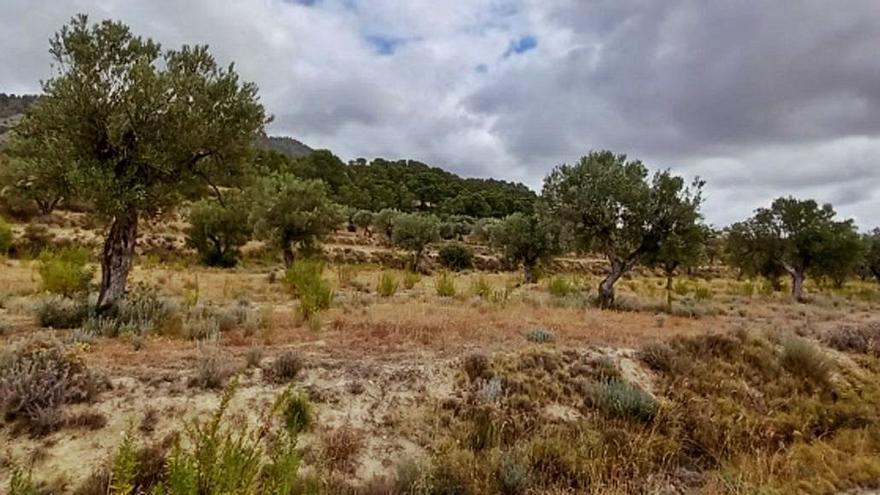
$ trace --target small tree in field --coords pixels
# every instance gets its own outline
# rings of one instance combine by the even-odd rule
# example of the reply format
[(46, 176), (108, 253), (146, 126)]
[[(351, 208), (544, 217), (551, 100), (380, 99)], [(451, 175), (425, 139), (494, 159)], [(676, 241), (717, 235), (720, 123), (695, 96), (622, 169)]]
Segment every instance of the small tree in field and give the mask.
[(352, 218), (354, 225), (362, 229), (367, 236), (370, 237), (372, 236), (371, 226), (372, 227), (374, 217), (374, 213), (368, 210), (359, 210), (354, 214)]
[(189, 214), (189, 227), (187, 231), (187, 245), (196, 249), (203, 263), (209, 266), (232, 267), (238, 263), (240, 254), (239, 250), (248, 240), (252, 231), (248, 219), (248, 211), (240, 197), (227, 195), (223, 205), (212, 199), (202, 200), (192, 205)]
[(819, 206), (814, 200), (799, 200), (790, 197), (776, 199), (769, 208), (759, 208), (752, 218), (731, 226), (727, 243), (732, 243), (730, 261), (746, 271), (758, 271), (765, 275), (774, 273), (780, 269), (792, 278), (792, 296), (798, 301), (803, 301), (803, 285), (809, 272), (813, 270), (829, 269), (832, 263), (823, 264), (823, 259), (838, 258), (835, 262), (839, 266), (848, 265), (847, 259), (860, 256), (861, 249), (852, 249), (847, 239), (856, 235), (852, 220), (840, 221), (835, 220), (836, 214), (830, 204)]
[(184, 197), (200, 194), (217, 179), (240, 173), (255, 138), (267, 120), (253, 84), (240, 82), (234, 69), (219, 67), (205, 46), (185, 46), (178, 50), (163, 51), (158, 43), (133, 35), (123, 23), (107, 21), (91, 25), (83, 14), (62, 28), (49, 43), (57, 74), (43, 84), (43, 97), (31, 107), (15, 130), (16, 148), (34, 151), (21, 157), (39, 167), (47, 155), (65, 166), (75, 196), (93, 204), (98, 212), (112, 219), (101, 256), (102, 275), (97, 303), (99, 313), (114, 307), (124, 292), (133, 257), (139, 220), (178, 205)]
[(29, 202), (36, 206), (40, 214), (46, 215), (52, 212), (64, 199), (73, 195), (73, 187), (68, 176), (69, 170), (67, 164), (53, 154), (52, 150), (33, 140), (13, 139), (11, 147), (8, 151), (10, 156), (0, 156), (0, 180), (5, 186), (0, 189), (1, 194), (16, 203)]
[(652, 182), (647, 181), (647, 168), (638, 160), (627, 161), (625, 156), (606, 151), (590, 152), (574, 166), (560, 165), (545, 179), (541, 201), (545, 218), (561, 224), (561, 230), (569, 234), (576, 248), (602, 253), (610, 263), (608, 274), (600, 283), (598, 289), (598, 302), (601, 307), (610, 307), (614, 300), (614, 286), (618, 279), (636, 265), (656, 255), (676, 224), (673, 218), (674, 209), (668, 206), (681, 202), (686, 203), (698, 195), (703, 182), (695, 181), (693, 193), (686, 187), (682, 179), (671, 175), (666, 171), (655, 174)]
[(521, 213), (514, 213), (489, 228), (488, 233), (491, 244), (501, 251), (503, 257), (512, 264), (523, 267), (524, 282), (528, 284), (536, 282), (535, 275), (535, 268), (538, 262), (549, 259), (560, 250), (558, 236), (553, 235), (547, 223), (534, 214), (528, 215)]
[(251, 213), (251, 222), (255, 227), (255, 234), (281, 250), (285, 265), (290, 267), (295, 260), (297, 251), (315, 247), (323, 237), (334, 230), (344, 219), (341, 207), (330, 200), (327, 189), (323, 181), (317, 180), (302, 180), (290, 174), (280, 174), (261, 179), (252, 192), (251, 199), (253, 206)]
[(392, 242), (397, 246), (413, 253), (411, 268), (413, 272), (419, 271), (420, 261), (425, 249), (429, 244), (439, 241), (439, 220), (432, 215), (414, 214), (402, 214), (397, 217), (393, 227)]

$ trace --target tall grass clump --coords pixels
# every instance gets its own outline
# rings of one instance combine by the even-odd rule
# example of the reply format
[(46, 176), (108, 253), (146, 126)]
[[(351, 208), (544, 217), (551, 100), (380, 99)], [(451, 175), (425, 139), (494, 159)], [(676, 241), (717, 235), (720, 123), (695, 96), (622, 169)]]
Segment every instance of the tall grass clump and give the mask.
[(329, 284), (323, 277), (324, 263), (317, 260), (301, 260), (293, 263), (285, 275), (285, 281), (299, 301), (301, 315), (306, 319), (319, 312), (330, 307), (333, 297), (333, 292)]
[(382, 297), (390, 297), (396, 294), (399, 286), (399, 283), (392, 273), (387, 272), (383, 272), (379, 278), (376, 289), (378, 294)]
[(312, 426), (314, 419), (313, 407), (307, 395), (303, 392), (296, 392), (292, 388), (288, 388), (277, 398), (272, 409), (281, 417), (284, 426), (289, 433), (295, 435), (307, 431)]
[(830, 377), (833, 370), (833, 363), (830, 358), (813, 344), (805, 339), (798, 337), (788, 337), (782, 341), (782, 353), (780, 359), (782, 365), (792, 373), (818, 385), (827, 385), (830, 381)]
[(88, 292), (94, 272), (88, 266), (89, 253), (85, 249), (72, 247), (54, 251), (43, 251), (37, 261), (37, 271), (41, 279), (41, 285), (44, 291), (69, 297)]
[(570, 278), (562, 276), (554, 276), (547, 281), (547, 291), (553, 296), (559, 298), (563, 298), (568, 296), (577, 292), (577, 289), (574, 283)]
[(421, 275), (415, 272), (408, 271), (404, 274), (402, 284), (405, 289), (410, 290), (414, 288), (416, 284), (418, 284), (421, 280)]
[(471, 284), (470, 289), (471, 294), (478, 297), (483, 300), (488, 300), (491, 296), (493, 292), (493, 288), (491, 284), (485, 276), (479, 276), (473, 280)]
[(456, 289), (454, 277), (449, 271), (442, 271), (435, 280), (435, 286), (436, 294), (441, 297), (454, 297), (456, 294)]

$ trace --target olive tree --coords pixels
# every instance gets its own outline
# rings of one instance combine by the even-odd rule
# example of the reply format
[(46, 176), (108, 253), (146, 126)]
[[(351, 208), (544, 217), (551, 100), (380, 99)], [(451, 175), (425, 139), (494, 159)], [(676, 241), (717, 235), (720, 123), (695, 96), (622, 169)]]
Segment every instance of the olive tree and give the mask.
[(517, 266), (522, 265), (525, 284), (536, 282), (535, 277), (535, 268), (539, 261), (550, 259), (561, 250), (558, 236), (553, 233), (546, 221), (533, 214), (514, 213), (491, 226), (488, 231), (488, 236), (492, 245), (501, 251), (503, 258), (510, 263)]
[(325, 182), (318, 180), (302, 180), (291, 174), (279, 174), (260, 179), (249, 195), (252, 202), (250, 221), (254, 226), (256, 235), (281, 250), (285, 265), (289, 267), (295, 260), (297, 252), (306, 249), (314, 248), (322, 238), (334, 230), (344, 219), (342, 208), (331, 200)]
[(186, 232), (188, 246), (196, 249), (203, 263), (209, 266), (232, 267), (238, 263), (241, 247), (249, 240), (252, 230), (248, 221), (248, 212), (244, 203), (238, 195), (227, 195), (223, 204), (214, 199), (205, 199), (195, 203), (191, 207), (189, 213), (189, 226)]
[(703, 182), (694, 182), (693, 191), (686, 187), (682, 179), (671, 175), (668, 171), (657, 172), (649, 182), (647, 168), (638, 160), (627, 160), (626, 155), (605, 151), (592, 151), (575, 165), (563, 164), (555, 169), (545, 178), (540, 207), (545, 217), (561, 225), (561, 229), (577, 249), (599, 252), (606, 257), (610, 266), (607, 274), (598, 287), (598, 304), (605, 308), (614, 303), (614, 285), (620, 277), (637, 265), (655, 255), (676, 226), (674, 205), (683, 205), (696, 210), (699, 206), (699, 191)]
[(368, 237), (372, 236), (371, 228), (373, 224), (374, 217), (374, 213), (368, 210), (357, 210), (352, 217), (353, 222), (357, 227), (361, 228)]
[(397, 210), (389, 208), (385, 208), (376, 213), (373, 219), (373, 226), (385, 235), (388, 240), (392, 240), (394, 225), (397, 218), (401, 213)]
[(731, 226), (728, 237), (730, 248), (729, 261), (745, 271), (757, 272), (763, 276), (774, 275), (780, 270), (791, 277), (791, 291), (795, 300), (803, 301), (803, 286), (807, 276), (813, 270), (829, 269), (830, 264), (826, 260), (833, 257), (842, 260), (862, 255), (860, 249), (852, 249), (846, 239), (857, 236), (852, 220), (836, 221), (836, 214), (829, 203), (821, 206), (812, 200), (800, 200), (790, 197), (782, 197), (773, 201), (770, 207), (757, 209), (753, 217)]
[(97, 305), (99, 313), (114, 307), (125, 290), (135, 248), (139, 220), (177, 206), (185, 197), (198, 195), (224, 177), (241, 173), (253, 141), (267, 120), (253, 84), (241, 82), (233, 66), (220, 67), (205, 46), (184, 46), (177, 50), (163, 50), (157, 42), (134, 35), (126, 25), (110, 20), (92, 25), (84, 14), (71, 19), (49, 42), (56, 74), (43, 83), (43, 97), (28, 110), (14, 132), (18, 149), (44, 150), (32, 158), (37, 166), (47, 153), (66, 165), (73, 195), (94, 205), (97, 212), (111, 219), (101, 255), (101, 281)]
[(880, 228), (875, 228), (870, 234), (865, 235), (866, 250), (864, 264), (868, 272), (870, 272), (880, 283)]
[(420, 261), (425, 249), (429, 244), (439, 241), (439, 221), (435, 216), (431, 215), (411, 213), (413, 214), (401, 214), (397, 216), (393, 226), (392, 239), (393, 244), (401, 248), (413, 252), (411, 271), (419, 271)]

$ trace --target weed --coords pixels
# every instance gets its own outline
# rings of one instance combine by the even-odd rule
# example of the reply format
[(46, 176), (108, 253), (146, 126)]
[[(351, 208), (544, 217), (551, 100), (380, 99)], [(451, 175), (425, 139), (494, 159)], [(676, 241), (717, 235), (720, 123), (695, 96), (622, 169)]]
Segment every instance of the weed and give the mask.
[(383, 272), (379, 278), (376, 289), (377, 293), (382, 297), (391, 297), (397, 292), (399, 283), (392, 273), (387, 272)]
[(847, 325), (843, 325), (828, 331), (822, 336), (822, 340), (831, 347), (840, 351), (875, 355), (880, 357), (880, 324), (874, 322), (857, 326)]
[(525, 492), (529, 484), (530, 473), (527, 466), (511, 458), (505, 458), (500, 467), (497, 474), (499, 489), (502, 495), (518, 495)]
[(403, 285), (405, 289), (410, 290), (414, 288), (421, 280), (421, 275), (415, 272), (407, 271), (403, 277)]
[(435, 280), (435, 289), (438, 296), (443, 297), (454, 297), (456, 294), (456, 289), (454, 277), (449, 271), (442, 271)]
[(254, 368), (259, 367), (263, 357), (264, 351), (263, 347), (255, 344), (250, 346), (245, 353), (246, 368)]

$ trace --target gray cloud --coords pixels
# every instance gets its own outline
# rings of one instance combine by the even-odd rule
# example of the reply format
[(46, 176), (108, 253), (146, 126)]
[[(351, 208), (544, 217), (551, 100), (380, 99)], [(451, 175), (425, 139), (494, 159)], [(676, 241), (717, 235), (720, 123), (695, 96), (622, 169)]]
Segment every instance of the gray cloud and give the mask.
[[(263, 101), (276, 118), (270, 132), (289, 134), (314, 146), (329, 147), (346, 159), (360, 156), (411, 157), (462, 173), (524, 181), (537, 189), (548, 170), (596, 148), (609, 148), (641, 158), (653, 166), (708, 179), (706, 217), (717, 225), (736, 220), (779, 195), (791, 194), (833, 202), (844, 215), (856, 217), (864, 228), (880, 223), (880, 166), (880, 65), (875, 62), (880, 29), (880, 4), (872, 0), (850, 0), (840, 5), (818, 0), (743, 1), (709, 0), (481, 0), (439, 3), (432, 0), (329, 0), (298, 2), (276, 0), (208, 1), (63, 0), (49, 4), (7, 0), (0, 23), (0, 91), (33, 92), (49, 74), (48, 37), (75, 12), (122, 19), (138, 31), (173, 47), (182, 43), (208, 43), (223, 62), (235, 61), (243, 76), (259, 84)], [(516, 56), (502, 56), (527, 35), (535, 42)], [(387, 49), (376, 40), (405, 40)]]

